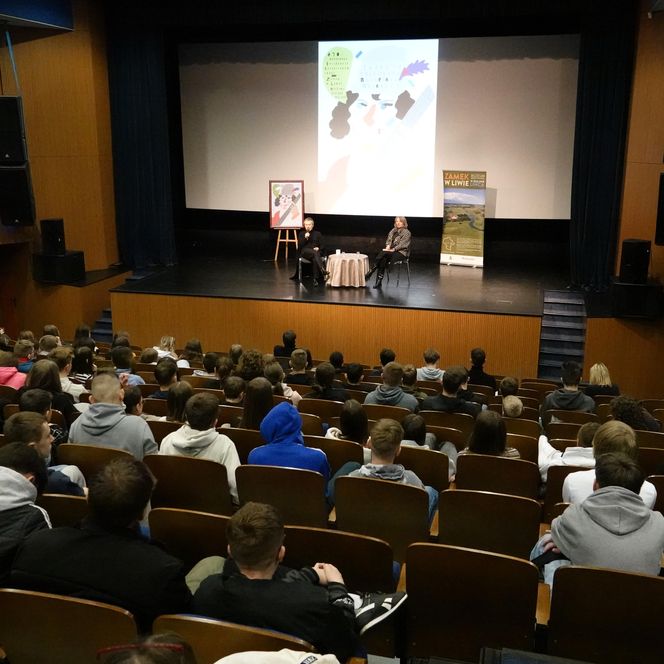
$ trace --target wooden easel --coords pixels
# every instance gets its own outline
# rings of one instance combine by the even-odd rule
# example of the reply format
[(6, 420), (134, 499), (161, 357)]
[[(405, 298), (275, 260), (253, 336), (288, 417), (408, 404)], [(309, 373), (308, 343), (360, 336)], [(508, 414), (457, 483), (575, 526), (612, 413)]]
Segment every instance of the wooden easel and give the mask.
[[(297, 229), (279, 229), (278, 232), (277, 240), (274, 257), (275, 263), (278, 259), (278, 255), (280, 246), (283, 242), (285, 246), (285, 254), (286, 262), (288, 259), (288, 251), (290, 243), (294, 243), (297, 251), (298, 248)], [(282, 232), (285, 233), (285, 237), (282, 237)]]

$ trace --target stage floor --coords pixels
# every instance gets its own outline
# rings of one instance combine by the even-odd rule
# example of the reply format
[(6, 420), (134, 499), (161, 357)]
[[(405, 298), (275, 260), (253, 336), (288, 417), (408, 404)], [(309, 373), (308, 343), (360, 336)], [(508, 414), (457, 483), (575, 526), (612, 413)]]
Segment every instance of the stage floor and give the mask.
[(310, 278), (299, 284), (288, 279), (294, 270), (294, 261), (259, 261), (247, 257), (219, 258), (202, 257), (198, 259), (188, 259), (175, 266), (163, 269), (142, 279), (130, 281), (112, 291), (117, 292), (167, 295), (336, 304), (340, 305), (381, 307), (541, 316), (544, 290), (565, 289), (568, 276), (550, 266), (493, 265), (482, 268), (449, 266), (411, 261), (411, 283), (408, 287), (406, 271), (402, 268), (400, 286), (396, 286), (396, 272), (388, 283), (384, 280), (382, 289), (314, 287)]

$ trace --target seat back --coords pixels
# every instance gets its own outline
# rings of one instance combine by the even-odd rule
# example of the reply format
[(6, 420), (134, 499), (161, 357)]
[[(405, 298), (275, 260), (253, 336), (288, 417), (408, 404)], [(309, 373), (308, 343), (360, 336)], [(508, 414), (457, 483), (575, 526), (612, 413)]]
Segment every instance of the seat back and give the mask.
[(203, 388), (214, 378), (204, 376), (188, 375), (183, 375), (182, 380), (187, 382), (194, 388)]
[(156, 443), (160, 445), (162, 441), (166, 436), (182, 427), (183, 423), (181, 422), (158, 420), (147, 420), (147, 423), (152, 433)]
[(45, 509), (49, 516), (52, 527), (68, 526), (73, 527), (80, 523), (88, 514), (88, 505), (86, 497), (61, 494), (51, 494), (45, 493), (37, 497), (36, 504)]
[(208, 512), (214, 514), (231, 515), (233, 510), (226, 469), (223, 465), (211, 460), (169, 455), (149, 455), (143, 460), (157, 479), (151, 501), (152, 507), (171, 507)]
[(460, 430), (467, 436), (471, 434), (474, 427), (475, 420), (471, 415), (464, 413), (452, 413), (437, 411), (432, 411), (424, 410), (419, 413), (425, 421), (428, 426), (436, 426), (452, 428)]
[(507, 445), (516, 448), (519, 452), (521, 459), (535, 463), (538, 463), (538, 439), (534, 437), (519, 434), (507, 433)]
[(414, 472), (426, 486), (430, 486), (440, 492), (446, 490), (449, 486), (449, 458), (445, 454), (425, 448), (418, 448), (402, 445), (396, 462), (401, 464), (406, 468)]
[(529, 419), (521, 418), (515, 418), (503, 417), (507, 432), (522, 435), (538, 438), (541, 433), (541, 428), (538, 422)]
[(378, 404), (368, 404), (364, 403), (363, 408), (367, 415), (368, 419), (376, 420), (386, 418), (392, 419), (400, 422), (406, 415), (410, 414), (411, 411), (403, 407)]
[(539, 470), (537, 464), (532, 462), (516, 459), (479, 454), (466, 454), (458, 456), (457, 462), (456, 488), (501, 493), (537, 499), (540, 480)]
[(540, 504), (535, 500), (516, 496), (480, 491), (457, 490), (453, 491), (448, 490), (441, 492), (439, 506), (439, 543), (504, 554), (528, 560), (531, 549), (538, 538), (541, 511)]
[[(168, 404), (166, 399), (146, 397), (144, 392), (143, 408), (143, 412), (149, 415), (160, 417), (164, 417), (168, 415)], [(150, 388), (150, 394), (157, 390), (159, 386), (149, 385), (140, 385), (141, 391), (145, 392), (144, 388)]]
[(437, 544), (415, 544), (408, 548), (406, 582), (408, 597), (405, 656), (410, 657), (436, 657), (475, 662), (479, 661), (481, 647), (505, 647), (523, 650), (533, 650), (538, 583), (538, 570), (533, 564), (524, 560), (498, 554)]
[(321, 418), (318, 416), (313, 414), (300, 412), (300, 417), (302, 421), (302, 433), (305, 435), (314, 435), (319, 436), (323, 434), (322, 423)]
[(133, 455), (127, 451), (116, 448), (96, 445), (90, 445), (71, 443), (60, 444), (57, 450), (58, 460), (60, 464), (77, 466), (83, 474), (87, 482), (111, 461), (118, 458), (129, 459), (133, 459)]
[(563, 501), (562, 490), (565, 478), (571, 473), (583, 470), (587, 470), (589, 468), (578, 466), (552, 466), (548, 468), (546, 488), (544, 499), (542, 521), (546, 523), (550, 523), (553, 517), (553, 511), (556, 504)]
[(346, 462), (355, 462), (363, 464), (363, 449), (362, 445), (348, 440), (316, 436), (304, 435), (304, 442), (307, 447), (316, 448), (322, 450), (327, 457), (332, 475), (343, 466)]
[(329, 418), (335, 417), (339, 417), (343, 409), (343, 402), (323, 399), (303, 398), (298, 404), (298, 409), (300, 413), (308, 413), (319, 416), (322, 422), (329, 422)]
[(426, 428), (428, 432), (432, 433), (436, 436), (439, 446), (442, 446), (444, 442), (451, 442), (456, 447), (457, 451), (464, 449), (468, 443), (469, 434), (459, 429), (450, 427), (434, 426), (427, 424)]
[(235, 428), (219, 428), (218, 432), (229, 437), (235, 445), (241, 464), (247, 464), (248, 460), (248, 456), (251, 450), (266, 444), (259, 431), (251, 429)]
[(657, 409), (664, 409), (664, 399), (645, 399), (640, 402), (640, 405), (644, 408), (651, 414), (653, 414), (653, 411)]
[(639, 446), (662, 449), (664, 449), (664, 433), (650, 431), (636, 430), (635, 433), (637, 442)]
[(243, 407), (239, 406), (220, 405), (218, 410), (217, 425), (220, 426), (223, 424), (227, 423), (231, 424), (242, 417), (243, 413)]
[(132, 614), (121, 608), (97, 602), (26, 590), (0, 589), (0, 643), (12, 664), (71, 664), (75, 662), (95, 662), (97, 650), (104, 647), (132, 642), (137, 636), (137, 628)]
[(14, 388), (10, 386), (6, 385), (0, 385), (0, 398), (11, 403), (18, 403), (18, 391)]
[(664, 632), (661, 625), (661, 618), (664, 613), (664, 579), (652, 576), (598, 568), (570, 566), (556, 570), (549, 622), (548, 652), (555, 656), (609, 664), (628, 662), (661, 662), (664, 651)]
[(652, 475), (664, 474), (664, 449), (641, 447), (639, 447), (638, 454), (638, 462), (642, 471), (645, 476)]
[(657, 497), (653, 509), (660, 512), (664, 514), (664, 474), (658, 474), (656, 475), (651, 475), (647, 477), (647, 480), (653, 484), (657, 492)]
[(413, 486), (371, 478), (343, 476), (336, 479), (335, 486), (336, 525), (339, 530), (357, 533), (381, 539), (391, 545), (396, 561), (405, 561), (406, 550), (410, 543), (428, 541), (429, 536), (428, 513), (428, 497), (425, 490)]
[(570, 439), (577, 440), (578, 434), (581, 424), (566, 422), (551, 422), (546, 426), (547, 436), (551, 439)]
[(579, 411), (575, 411), (556, 409), (550, 409), (546, 411), (546, 418), (549, 423), (552, 420), (557, 420), (560, 422), (577, 424), (581, 425), (590, 422), (599, 422), (598, 416), (594, 413)]
[(248, 651), (277, 651), (283, 649), (308, 652), (313, 652), (313, 646), (305, 641), (276, 631), (240, 625), (234, 623), (187, 615), (161, 615), (153, 622), (153, 633), (175, 632), (191, 645), (198, 664), (212, 664), (218, 660), (231, 654)]
[(323, 476), (313, 471), (273, 466), (245, 465), (235, 471), (240, 503), (255, 502), (266, 503), (274, 506), (280, 511), (285, 523), (291, 525), (300, 525), (323, 528), (327, 527), (328, 511), (325, 499), (325, 482)]

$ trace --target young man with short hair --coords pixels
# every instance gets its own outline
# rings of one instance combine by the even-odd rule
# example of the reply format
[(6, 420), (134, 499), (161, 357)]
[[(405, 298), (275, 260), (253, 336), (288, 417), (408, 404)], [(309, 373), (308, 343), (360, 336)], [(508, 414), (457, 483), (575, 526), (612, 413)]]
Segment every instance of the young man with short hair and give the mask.
[(564, 451), (559, 451), (549, 443), (546, 435), (540, 435), (538, 443), (538, 464), (543, 484), (547, 481), (548, 469), (553, 466), (580, 466), (590, 468), (595, 468), (595, 458), (593, 446), (593, 439), (600, 426), (599, 422), (588, 422), (581, 426), (577, 435), (577, 441), (578, 445), (566, 447)]
[(290, 362), (291, 371), (286, 377), (286, 382), (289, 383), (309, 386), (313, 384), (313, 378), (306, 372), (307, 360), (307, 352), (303, 349), (295, 349), (291, 354), (289, 364)]
[(490, 387), (495, 393), (496, 389), (496, 381), (494, 377), (484, 372), (483, 368), (486, 361), (486, 352), (481, 348), (477, 347), (472, 349), (470, 355), (471, 363), (471, 367), (469, 370), (470, 383), (474, 385), (482, 385)]
[(127, 374), (127, 385), (132, 386), (136, 386), (145, 384), (144, 379), (139, 375), (132, 373), (133, 369), (132, 366), (134, 359), (134, 354), (131, 348), (124, 346), (116, 346), (111, 351), (111, 357), (114, 367), (115, 373), (118, 377), (122, 374)]
[(582, 372), (579, 364), (572, 361), (562, 362), (561, 380), (563, 384), (563, 388), (554, 391), (545, 397), (541, 407), (541, 414), (543, 427), (549, 424), (551, 417), (548, 411), (553, 409), (574, 411), (593, 412), (595, 408), (595, 403), (593, 399), (582, 392), (579, 388), (579, 384)]
[(175, 361), (169, 357), (162, 357), (157, 363), (154, 371), (155, 379), (159, 385), (159, 390), (151, 394), (149, 398), (154, 398), (167, 399), (169, 390), (171, 386), (178, 382), (178, 367)]
[(438, 351), (432, 348), (429, 348), (424, 351), (423, 356), (425, 366), (417, 369), (417, 380), (427, 380), (441, 382), (444, 372), (438, 365), (440, 358)]
[(417, 412), (420, 406), (416, 397), (411, 394), (406, 393), (402, 388), (402, 384), (404, 371), (402, 366), (396, 362), (390, 362), (384, 367), (383, 374), (383, 385), (377, 386), (374, 391), (367, 394), (364, 401), (365, 404), (374, 404), (396, 406), (406, 408), (412, 412)]
[(469, 414), (476, 418), (481, 410), (481, 405), (476, 403), (459, 398), (458, 393), (467, 376), (467, 372), (465, 368), (460, 366), (455, 366), (447, 369), (443, 376), (442, 387), (443, 385), (442, 393), (435, 396), (427, 397), (422, 403), (421, 410), (435, 410), (445, 412), (456, 412)]
[(81, 394), (89, 392), (84, 386), (72, 382), (69, 378), (72, 368), (72, 362), (73, 352), (70, 347), (60, 346), (49, 352), (48, 358), (54, 361), (58, 367), (62, 389), (63, 392), (71, 395), (75, 403), (79, 403)]

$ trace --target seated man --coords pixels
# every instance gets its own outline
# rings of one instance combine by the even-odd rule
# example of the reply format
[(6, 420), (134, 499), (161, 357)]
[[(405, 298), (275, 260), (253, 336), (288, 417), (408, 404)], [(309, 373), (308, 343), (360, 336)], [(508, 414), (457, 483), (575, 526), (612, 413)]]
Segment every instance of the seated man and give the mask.
[(208, 378), (212, 380), (219, 380), (216, 371), (217, 365), (219, 358), (218, 354), (213, 352), (206, 352), (203, 357), (203, 369), (195, 369), (192, 375), (196, 376)]
[(417, 369), (417, 380), (425, 380), (441, 382), (444, 372), (438, 365), (440, 359), (440, 355), (438, 351), (432, 348), (429, 348), (424, 351), (423, 357), (425, 366)]
[(303, 349), (295, 349), (290, 356), (290, 363), (291, 371), (286, 377), (286, 382), (294, 384), (309, 385), (313, 385), (313, 378), (306, 372), (307, 360), (307, 352)]
[(499, 394), (504, 398), (508, 396), (516, 396), (518, 392), (519, 388), (519, 379), (509, 376), (505, 376), (500, 382), (499, 387)]
[(406, 408), (412, 412), (418, 412), (420, 405), (416, 397), (411, 394), (407, 394), (401, 387), (404, 373), (402, 365), (396, 362), (390, 362), (384, 367), (383, 374), (383, 384), (376, 387), (374, 391), (367, 394), (363, 404), (372, 404), (396, 406)]
[(346, 368), (346, 380), (342, 387), (348, 390), (355, 390), (365, 392), (373, 391), (376, 387), (376, 383), (368, 383), (363, 381), (363, 375), (364, 371), (362, 365), (358, 363), (349, 363)]
[(163, 357), (158, 361), (154, 371), (155, 379), (159, 386), (159, 390), (149, 395), (152, 398), (168, 399), (168, 391), (172, 385), (176, 384), (179, 380), (177, 363), (171, 357)]
[(413, 364), (408, 364), (403, 367), (402, 389), (405, 393), (415, 397), (420, 405), (425, 398), (427, 398), (427, 393), (418, 388), (417, 383), (417, 370)]
[(520, 398), (514, 395), (509, 395), (502, 398), (502, 413), (504, 417), (515, 418), (519, 418), (523, 413), (523, 403)]
[(224, 397), (222, 405), (241, 406), (243, 405), (246, 388), (246, 384), (244, 380), (237, 376), (228, 376), (223, 383)]
[(636, 400), (625, 395), (616, 397), (612, 400), (610, 406), (613, 419), (623, 422), (635, 430), (653, 431), (660, 432), (660, 422), (656, 419)]
[(287, 633), (308, 641), (321, 653), (333, 653), (343, 663), (358, 649), (357, 632), (361, 634), (393, 613), (406, 599), (405, 593), (390, 595), (369, 595), (362, 599), (348, 594), (340, 571), (332, 565), (323, 562), (297, 571), (280, 565), (285, 555), (283, 522), (275, 508), (269, 505), (248, 502), (230, 518), (226, 532), (230, 559), (226, 561), (222, 573), (209, 576), (201, 584), (194, 597), (193, 612), (204, 616)]
[(89, 391), (83, 385), (77, 384), (71, 381), (69, 377), (72, 371), (72, 364), (73, 352), (71, 348), (66, 346), (60, 346), (49, 353), (48, 357), (56, 363), (59, 372), (62, 391), (71, 395), (75, 403), (80, 402), (80, 395)]
[(449, 461), (448, 478), (453, 481), (456, 471), (456, 463), (458, 456), (458, 452), (456, 447), (452, 442), (443, 441), (441, 445), (434, 434), (426, 431), (426, 423), (422, 415), (410, 414), (405, 416), (401, 422), (401, 425), (404, 431), (404, 436), (401, 442), (401, 446), (421, 448), (442, 452), (447, 456)]
[(468, 371), (463, 366), (462, 368), (464, 377), (461, 385), (457, 393), (457, 397), (466, 401), (472, 402), (481, 406), (485, 406), (488, 405), (488, 399), (482, 394), (474, 392), (469, 389), (470, 376)]
[(140, 535), (138, 526), (148, 507), (155, 481), (149, 470), (142, 462), (131, 459), (117, 459), (112, 461), (90, 481), (88, 500), (89, 516), (79, 527), (64, 527), (36, 533), (24, 541), (13, 562), (9, 583), (10, 587), (60, 594), (109, 603), (125, 608), (134, 615), (140, 631), (149, 631), (154, 619), (161, 614), (188, 612), (191, 596), (185, 583), (183, 563)]
[[(609, 453), (621, 454), (635, 461), (638, 461), (638, 447), (634, 431), (624, 423), (613, 420), (605, 423), (598, 428), (593, 438), (593, 455), (596, 463), (600, 456)], [(579, 504), (592, 494), (595, 477), (594, 469), (585, 471), (578, 471), (570, 474), (565, 478), (562, 491), (564, 502)], [(657, 496), (656, 487), (651, 483), (645, 480), (641, 486), (640, 495), (645, 505), (651, 510), (654, 506)]]
[(581, 377), (581, 368), (578, 363), (571, 361), (567, 361), (562, 363), (561, 379), (563, 384), (563, 388), (554, 391), (545, 397), (541, 407), (541, 413), (542, 425), (546, 427), (551, 418), (547, 411), (554, 409), (574, 411), (593, 412), (595, 408), (595, 403), (593, 399), (579, 390), (579, 384)]
[(38, 344), (38, 348), (37, 357), (47, 357), (51, 351), (60, 346), (59, 337), (49, 334), (44, 334), (39, 340)]
[(50, 392), (40, 388), (32, 388), (23, 392), (19, 398), (19, 412), (27, 411), (38, 413), (44, 416), (48, 420), (52, 438), (52, 460), (57, 463), (57, 447), (62, 443), (67, 442), (68, 434), (67, 430), (51, 422), (52, 416), (52, 396)]
[(198, 393), (188, 399), (185, 406), (185, 413), (186, 423), (179, 429), (165, 436), (161, 443), (159, 454), (166, 455), (186, 456), (194, 458), (212, 460), (225, 466), (227, 473), (229, 488), (234, 502), (239, 503), (235, 476), (235, 472), (240, 463), (235, 445), (228, 437), (216, 431), (219, 404), (219, 400), (215, 395), (208, 393)]
[(600, 426), (598, 422), (588, 422), (580, 427), (577, 437), (578, 446), (570, 446), (561, 452), (548, 443), (547, 435), (540, 435), (538, 443), (538, 464), (543, 483), (546, 483), (548, 470), (552, 466), (582, 466), (590, 468), (595, 468), (595, 458), (593, 446), (593, 439)]
[(478, 347), (471, 350), (470, 359), (471, 357), (471, 367), (469, 370), (470, 383), (476, 385), (484, 385), (490, 387), (495, 393), (496, 389), (496, 381), (494, 377), (484, 372), (483, 368), (486, 361), (486, 352), (481, 348)]
[(445, 412), (456, 412), (469, 414), (476, 417), (481, 410), (481, 405), (476, 403), (459, 398), (458, 393), (466, 378), (467, 373), (465, 368), (460, 366), (455, 366), (447, 369), (444, 374), (442, 385), (443, 386), (442, 393), (435, 396), (427, 397), (422, 403), (421, 410), (435, 410)]
[(553, 520), (551, 532), (543, 536), (531, 554), (531, 560), (548, 551), (559, 552), (568, 562), (555, 561), (544, 567), (545, 582), (552, 584), (554, 570), (562, 564), (569, 564), (608, 568), (654, 575), (659, 574), (664, 541), (664, 518), (661, 513), (649, 510), (639, 495), (643, 481), (643, 474), (634, 460), (622, 454), (606, 453), (597, 458), (592, 494), (581, 503), (569, 506), (560, 517)]
[(22, 373), (28, 374), (34, 363), (35, 352), (34, 347), (34, 343), (28, 340), (19, 340), (15, 343), (13, 351), (14, 356), (17, 360), (17, 369)]
[(372, 377), (377, 376), (381, 376), (384, 368), (387, 364), (396, 360), (396, 353), (392, 349), (388, 348), (384, 348), (379, 352), (380, 365), (373, 367), (371, 374)]
[(145, 384), (144, 379), (139, 375), (132, 373), (132, 367), (134, 356), (132, 349), (125, 346), (115, 346), (111, 352), (111, 357), (116, 375), (127, 374), (127, 385), (134, 386)]
[(126, 414), (123, 401), (124, 392), (117, 377), (110, 374), (100, 374), (94, 378), (91, 388), (90, 408), (73, 422), (69, 432), (69, 442), (73, 443), (114, 447), (131, 452), (136, 459), (142, 460), (145, 455), (157, 453), (158, 448), (147, 422), (138, 416)]
[[(314, 220), (310, 217), (304, 218), (304, 228), (298, 232), (298, 259), (301, 258), (311, 262), (313, 271), (313, 283), (316, 286), (321, 278), (328, 279), (329, 274), (326, 270), (321, 254), (322, 244), (322, 236), (320, 231), (314, 229)], [(295, 272), (289, 279), (296, 281), (299, 279), (299, 264)]]
[(283, 345), (274, 345), (273, 354), (276, 357), (289, 357), (296, 348), (295, 344), (296, 342), (296, 333), (292, 330), (286, 330), (282, 335)]

